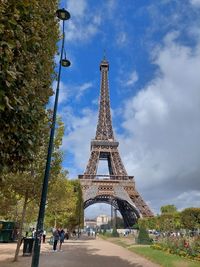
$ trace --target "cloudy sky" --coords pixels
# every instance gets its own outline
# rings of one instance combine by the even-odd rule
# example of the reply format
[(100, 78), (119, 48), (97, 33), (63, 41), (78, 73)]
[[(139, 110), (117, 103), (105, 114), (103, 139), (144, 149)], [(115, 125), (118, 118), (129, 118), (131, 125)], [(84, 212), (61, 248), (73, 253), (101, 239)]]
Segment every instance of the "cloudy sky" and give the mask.
[[(200, 0), (75, 0), (62, 0), (60, 6), (66, 8), (71, 14), (71, 18), (65, 25), (66, 38), (65, 47), (67, 56), (72, 64), (70, 68), (62, 70), (61, 89), (59, 100), (59, 114), (65, 123), (66, 128), (63, 142), (64, 160), (63, 166), (69, 171), (69, 178), (76, 178), (78, 174), (83, 174), (90, 154), (90, 141), (95, 135), (98, 112), (98, 104), (100, 85), (100, 77), (99, 64), (105, 52), (110, 65), (109, 76), (109, 83), (113, 125), (115, 133), (115, 137), (120, 143), (119, 150), (124, 164), (129, 175), (134, 175), (137, 189), (154, 212), (159, 213), (161, 205), (174, 204), (180, 210), (187, 207), (200, 207), (200, 57)], [(86, 214), (94, 216), (100, 213), (105, 213), (108, 208), (104, 204), (97, 207), (93, 205), (87, 209)]]

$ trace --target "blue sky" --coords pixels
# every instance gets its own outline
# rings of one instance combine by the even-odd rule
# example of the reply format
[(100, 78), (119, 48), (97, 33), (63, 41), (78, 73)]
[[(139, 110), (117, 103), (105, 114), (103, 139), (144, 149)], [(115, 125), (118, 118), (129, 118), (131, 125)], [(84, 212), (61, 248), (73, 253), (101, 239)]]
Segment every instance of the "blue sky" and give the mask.
[[(129, 175), (134, 175), (137, 189), (155, 213), (159, 213), (160, 205), (175, 204), (180, 210), (186, 207), (196, 206), (200, 205), (200, 105), (200, 0), (86, 0), (69, 0), (60, 2), (60, 7), (66, 8), (71, 14), (71, 18), (65, 25), (66, 40), (65, 45), (66, 53), (72, 64), (70, 68), (62, 70), (58, 112), (65, 124), (66, 128), (63, 143), (64, 159), (63, 166), (69, 171), (69, 178), (76, 178), (78, 174), (83, 174), (90, 154), (90, 141), (95, 135), (98, 111), (98, 102), (100, 86), (100, 76), (99, 65), (105, 50), (107, 59), (110, 65), (109, 76), (109, 83), (113, 125), (116, 139), (120, 142), (119, 150), (124, 164)], [(104, 204), (97, 207), (93, 204), (85, 213), (95, 216), (108, 210)], [(50, 104), (54, 102), (52, 97)]]

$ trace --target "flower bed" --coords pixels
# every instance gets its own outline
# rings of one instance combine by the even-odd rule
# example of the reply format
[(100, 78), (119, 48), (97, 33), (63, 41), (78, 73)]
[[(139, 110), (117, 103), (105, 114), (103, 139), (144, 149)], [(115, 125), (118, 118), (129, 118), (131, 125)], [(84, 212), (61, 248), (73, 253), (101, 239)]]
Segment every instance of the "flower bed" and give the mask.
[(192, 238), (189, 239), (177, 237), (170, 237), (161, 239), (158, 243), (152, 245), (151, 247), (155, 249), (162, 250), (172, 254), (176, 254), (182, 257), (188, 258), (194, 260), (196, 260), (200, 261), (200, 236)]

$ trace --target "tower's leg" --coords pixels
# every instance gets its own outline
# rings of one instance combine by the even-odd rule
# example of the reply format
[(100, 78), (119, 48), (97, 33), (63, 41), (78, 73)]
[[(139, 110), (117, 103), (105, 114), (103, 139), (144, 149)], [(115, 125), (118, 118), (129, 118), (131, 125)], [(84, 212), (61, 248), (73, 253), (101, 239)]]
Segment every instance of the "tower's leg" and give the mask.
[(111, 161), (112, 170), (114, 175), (125, 175), (126, 177), (127, 173), (123, 164), (120, 156), (118, 151), (114, 151), (110, 153)]
[(122, 200), (120, 200), (118, 199), (117, 201), (119, 209), (120, 212), (123, 218), (124, 222), (124, 226), (125, 228), (129, 228), (133, 226), (137, 220), (136, 216), (134, 211), (132, 210), (131, 209), (129, 205), (127, 205), (127, 202)]
[(86, 170), (84, 174), (88, 174), (95, 175), (97, 173), (97, 169), (99, 160), (99, 151), (92, 151), (90, 157), (88, 164), (86, 168)]
[(137, 195), (135, 197), (131, 196), (130, 197), (133, 202), (135, 205), (139, 210), (143, 217), (150, 217), (154, 216), (152, 212), (139, 194), (138, 192)]

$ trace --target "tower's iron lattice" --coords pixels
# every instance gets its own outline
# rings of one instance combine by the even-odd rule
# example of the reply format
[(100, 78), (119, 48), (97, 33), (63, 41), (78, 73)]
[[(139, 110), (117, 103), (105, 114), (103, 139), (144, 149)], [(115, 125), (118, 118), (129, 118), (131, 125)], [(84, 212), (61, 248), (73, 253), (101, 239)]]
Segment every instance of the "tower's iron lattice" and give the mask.
[[(79, 176), (82, 188), (84, 201), (84, 208), (96, 203), (108, 203), (113, 206), (121, 213), (126, 227), (130, 227), (141, 217), (149, 217), (154, 215), (135, 188), (134, 176), (128, 176), (128, 175), (121, 159), (118, 149), (119, 143), (115, 140), (112, 125), (110, 106), (110, 102), (108, 80), (109, 63), (105, 59), (100, 63), (101, 79), (101, 85), (100, 96), (99, 113), (95, 139), (91, 141), (91, 154), (84, 174)], [(99, 160), (107, 160), (108, 164), (109, 175), (97, 175)]]

